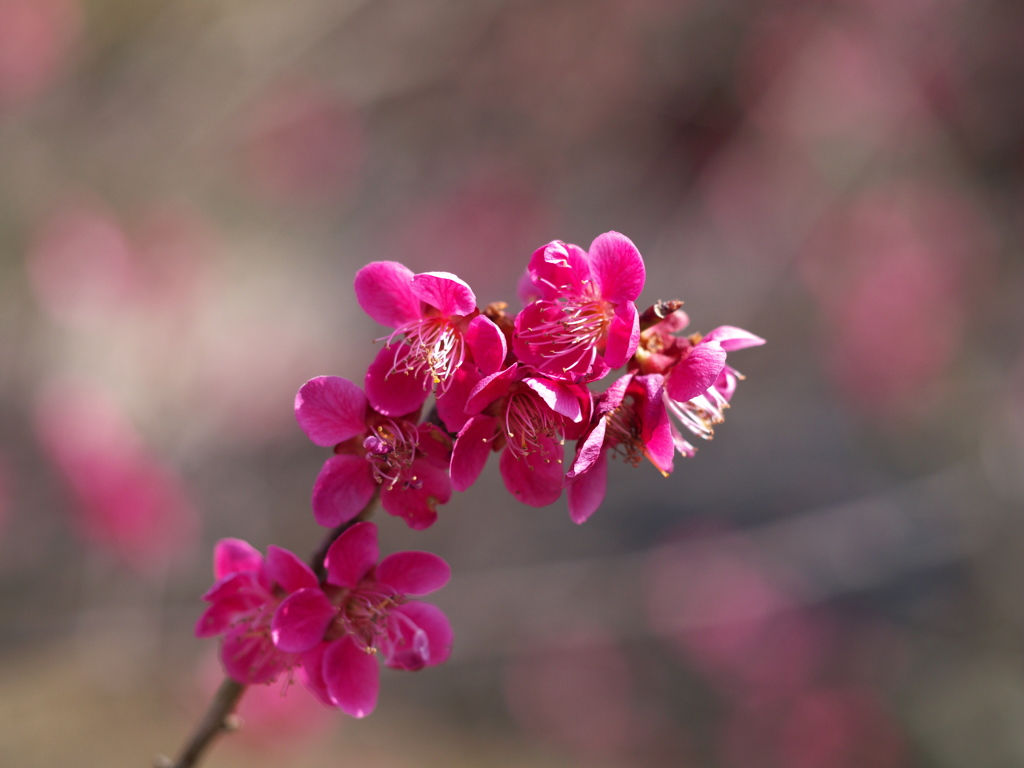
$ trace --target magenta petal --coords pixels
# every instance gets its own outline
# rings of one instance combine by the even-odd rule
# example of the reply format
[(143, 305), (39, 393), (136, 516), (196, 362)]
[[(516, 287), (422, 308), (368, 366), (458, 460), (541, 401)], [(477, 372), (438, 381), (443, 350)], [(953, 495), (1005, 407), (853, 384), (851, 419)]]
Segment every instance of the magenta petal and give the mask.
[(284, 600), (278, 607), (274, 615), (271, 626), (274, 645), (282, 651), (300, 653), (311, 650), (323, 641), (325, 632), (336, 614), (336, 610), (319, 586), (299, 590)]
[(470, 394), (465, 407), (466, 413), (473, 415), (480, 412), (494, 401), (507, 394), (518, 369), (517, 363), (512, 363), (508, 368), (485, 377), (476, 385)]
[(397, 328), (422, 317), (420, 302), (412, 290), (413, 272), (398, 262), (383, 261), (371, 263), (359, 270), (354, 281), (355, 294), (360, 305), (369, 316), (382, 325)]
[(366, 394), (373, 408), (383, 415), (392, 416), (402, 416), (413, 412), (420, 408), (427, 398), (431, 389), (429, 372), (419, 376), (409, 373), (399, 372), (391, 373), (397, 356), (408, 354), (411, 348), (406, 343), (394, 342), (381, 349), (373, 362), (369, 366), (364, 382)]
[(262, 566), (263, 558), (259, 552), (245, 541), (234, 538), (226, 538), (218, 541), (214, 549), (213, 567), (215, 579), (219, 580), (232, 573), (248, 571), (259, 571)]
[(424, 303), (437, 308), (444, 317), (455, 315), (468, 315), (476, 310), (476, 298), (469, 285), (453, 274), (445, 272), (430, 272), (414, 275), (410, 289)]
[(554, 241), (534, 252), (531, 257), (528, 268), (533, 283), (543, 299), (555, 301), (566, 296), (580, 296), (591, 278), (591, 269), (585, 252), (577, 246), (559, 241)]
[(466, 413), (466, 407), (469, 395), (482, 378), (475, 366), (464, 365), (458, 369), (450, 380), (447, 388), (444, 392), (437, 395), (435, 401), (438, 414), (449, 432), (456, 433), (460, 431), (470, 417)]
[(447, 563), (440, 557), (432, 553), (416, 551), (406, 551), (392, 554), (382, 560), (378, 566), (376, 578), (379, 582), (389, 585), (401, 594), (417, 596), (428, 594), (441, 588), (450, 581), (451, 571)]
[(202, 639), (219, 635), (227, 631), (233, 625), (239, 613), (230, 605), (219, 601), (208, 607), (201, 616), (195, 625), (194, 632), (195, 637)]
[(620, 406), (625, 396), (627, 389), (635, 374), (633, 373), (627, 373), (617, 379), (599, 396), (595, 411), (599, 415), (606, 415)]
[(300, 677), (305, 685), (323, 705), (333, 708), (337, 706), (332, 701), (323, 676), (323, 657), (326, 650), (330, 647), (331, 643), (322, 643), (301, 656)]
[(314, 588), (318, 586), (318, 580), (310, 567), (290, 551), (271, 545), (268, 545), (266, 570), (271, 580), (278, 584), (290, 593), (306, 588)]
[(312, 507), (315, 518), (320, 525), (327, 527), (334, 527), (350, 520), (358, 514), (371, 499), (377, 487), (368, 461), (363, 457), (351, 455), (335, 455), (326, 461), (314, 485), (312, 496)]
[(461, 492), (466, 490), (475, 483), (483, 469), (490, 454), (498, 423), (497, 417), (478, 415), (467, 422), (456, 440), (451, 459), (450, 477), (454, 489)]
[(295, 661), (296, 657), (275, 648), (269, 636), (262, 633), (254, 633), (248, 625), (242, 624), (234, 627), (225, 637), (221, 646), (221, 661), (228, 676), (239, 682), (247, 684), (262, 684), (271, 682)]
[(567, 490), (567, 498), (569, 513), (573, 522), (580, 524), (586, 521), (599, 507), (605, 497), (607, 485), (607, 454), (602, 451), (598, 459), (590, 466), (589, 470), (577, 475), (570, 483)]
[(373, 522), (358, 522), (343, 533), (331, 545), (325, 558), (325, 565), (327, 572), (327, 581), (336, 586), (352, 588), (357, 586), (377, 562), (379, 555), (377, 527)]
[(764, 339), (740, 328), (729, 326), (721, 326), (711, 331), (703, 337), (703, 342), (717, 341), (728, 352), (750, 347), (762, 345), (766, 343)]
[(419, 487), (404, 488), (400, 484), (391, 489), (385, 488), (381, 494), (381, 503), (386, 512), (404, 519), (408, 526), (414, 530), (422, 530), (432, 525), (437, 519), (436, 506), (449, 502), (452, 492), (452, 487), (447, 468), (438, 468), (420, 457), (414, 462), (411, 471)]
[(727, 354), (717, 342), (702, 343), (691, 348), (689, 355), (671, 369), (666, 379), (666, 389), (670, 398), (678, 402), (685, 402), (704, 393), (708, 388), (712, 386), (725, 366)]
[(314, 444), (324, 447), (334, 446), (364, 432), (367, 400), (361, 389), (355, 384), (343, 378), (334, 376), (320, 376), (305, 383), (297, 393), (294, 406), (296, 418), (301, 428)]
[(474, 361), (484, 376), (489, 375), (500, 370), (507, 354), (507, 343), (504, 335), (495, 323), (484, 315), (478, 315), (469, 324), (466, 335), (466, 340), (472, 351)]
[(529, 377), (522, 380), (534, 392), (535, 392), (550, 409), (576, 423), (582, 419), (582, 411), (580, 402), (573, 389), (561, 382), (551, 380)]
[(609, 326), (608, 335), (604, 356), (606, 364), (613, 369), (623, 366), (635, 353), (639, 344), (640, 335), (639, 324), (639, 316), (633, 303), (629, 301), (620, 304), (616, 309), (615, 314)]
[(606, 418), (601, 418), (581, 444), (571, 470), (567, 473), (566, 477), (571, 480), (580, 474), (587, 472), (602, 454), (607, 426)]
[(672, 434), (673, 430), (663, 399), (664, 379), (657, 373), (636, 378), (646, 388), (646, 397), (642, 415), (642, 423), (641, 438), (644, 444), (645, 455), (665, 477), (672, 472), (675, 449), (675, 441)]
[(262, 605), (272, 597), (260, 582), (259, 574), (251, 571), (243, 571), (232, 574), (214, 583), (206, 593), (202, 595), (202, 599), (209, 602), (218, 603), (229, 602), (239, 610), (245, 610)]
[(332, 702), (347, 714), (359, 718), (369, 715), (375, 707), (379, 691), (379, 667), (375, 656), (365, 650), (350, 636), (345, 636), (329, 645), (324, 654), (322, 672)]
[(536, 507), (546, 506), (557, 501), (561, 494), (563, 479), (563, 470), (561, 457), (562, 446), (552, 438), (543, 438), (539, 450), (520, 459), (507, 449), (503, 451), (499, 463), (499, 467), (507, 490), (521, 502)]
[(635, 301), (643, 290), (645, 279), (645, 267), (641, 254), (629, 238), (617, 232), (612, 231), (598, 236), (593, 242), (589, 251), (589, 258), (591, 271), (598, 284), (602, 298), (614, 302)]
[(408, 621), (397, 621), (393, 624), (398, 630), (398, 636), (385, 660), (386, 665), (394, 669), (414, 670), (443, 663), (449, 658), (453, 641), (452, 627), (442, 610), (431, 604), (415, 601), (398, 606), (394, 611), (403, 615)]

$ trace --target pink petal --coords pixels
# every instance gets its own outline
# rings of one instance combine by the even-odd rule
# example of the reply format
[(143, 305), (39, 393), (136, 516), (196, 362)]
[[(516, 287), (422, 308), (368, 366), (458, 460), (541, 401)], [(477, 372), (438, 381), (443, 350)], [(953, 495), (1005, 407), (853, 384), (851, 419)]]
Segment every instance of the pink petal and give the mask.
[(475, 483), (483, 469), (490, 454), (499, 419), (491, 416), (477, 415), (468, 422), (458, 436), (452, 453), (450, 475), (454, 489), (461, 492), (466, 490)]
[(418, 451), (423, 454), (422, 458), (439, 468), (447, 468), (450, 463), (453, 446), (453, 442), (450, 436), (439, 427), (431, 423), (425, 422), (420, 424), (417, 429), (419, 438)]
[(727, 354), (718, 343), (714, 342), (701, 343), (692, 348), (687, 356), (671, 369), (666, 378), (666, 389), (670, 397), (677, 402), (685, 402), (700, 395), (712, 386), (725, 366)]
[(324, 447), (331, 447), (366, 431), (365, 423), (367, 398), (359, 387), (346, 379), (334, 376), (320, 376), (305, 383), (297, 393), (294, 406), (296, 418), (301, 428), (314, 444)]
[(466, 413), (466, 406), (470, 394), (482, 378), (475, 366), (464, 365), (455, 372), (445, 392), (437, 395), (435, 402), (439, 416), (449, 432), (456, 433), (460, 431), (470, 417)]
[(379, 667), (375, 657), (362, 648), (351, 636), (345, 636), (329, 645), (324, 654), (322, 672), (332, 702), (350, 716), (361, 718), (370, 714), (376, 706), (379, 690)]
[(467, 316), (476, 310), (476, 298), (469, 285), (453, 274), (445, 272), (429, 272), (415, 275), (412, 280), (411, 290), (421, 301), (439, 310), (443, 317), (454, 315)]
[(397, 356), (408, 354), (410, 349), (409, 345), (396, 341), (381, 349), (374, 361), (370, 364), (364, 382), (366, 394), (373, 408), (381, 414), (389, 416), (400, 416), (412, 413), (421, 407), (429, 395), (431, 387), (429, 372), (419, 376), (408, 373), (391, 373)]
[(318, 586), (317, 578), (309, 566), (291, 552), (275, 546), (268, 546), (266, 570), (271, 580), (278, 584), (290, 593), (306, 588), (314, 588)]
[(635, 374), (633, 373), (627, 373), (619, 378), (612, 384), (599, 396), (595, 411), (599, 415), (606, 415), (620, 406), (625, 396), (627, 389)]
[(643, 381), (647, 394), (642, 415), (642, 423), (641, 438), (644, 444), (645, 455), (664, 476), (673, 472), (673, 462), (675, 450), (675, 443), (672, 433), (672, 426), (662, 396), (664, 379), (659, 374), (652, 374), (636, 378)]
[(315, 518), (320, 525), (327, 527), (335, 527), (352, 519), (365, 507), (372, 497), (377, 487), (373, 478), (372, 469), (368, 461), (364, 457), (349, 455), (336, 455), (327, 460), (315, 482), (312, 495), (312, 507)]
[(579, 422), (582, 417), (582, 412), (580, 402), (573, 389), (561, 382), (533, 377), (523, 378), (524, 383), (541, 398), (541, 399), (550, 409), (574, 422)]
[(766, 343), (764, 339), (740, 328), (729, 326), (721, 326), (711, 331), (703, 337), (703, 342), (715, 341), (719, 342), (723, 349), (729, 352), (745, 348), (762, 345)]
[(384, 663), (394, 669), (414, 670), (443, 663), (449, 658), (453, 641), (453, 633), (449, 622), (442, 610), (431, 604), (414, 601), (398, 606), (393, 612), (402, 614), (409, 621), (395, 621), (392, 625), (399, 629), (399, 635)]
[(639, 251), (629, 238), (617, 232), (607, 232), (597, 237), (593, 242), (589, 251), (590, 270), (598, 284), (602, 298), (614, 302), (635, 301), (642, 292), (645, 281), (645, 266)]
[(585, 252), (577, 246), (559, 241), (554, 241), (534, 252), (531, 257), (528, 268), (533, 283), (543, 299), (554, 301), (567, 296), (579, 296), (584, 293), (586, 285), (591, 278), (591, 269)]
[(519, 460), (507, 447), (501, 455), (499, 466), (507, 490), (521, 502), (536, 507), (546, 506), (557, 501), (561, 494), (563, 475), (561, 455), (562, 451), (561, 445), (552, 438), (543, 438), (539, 450)]
[(303, 654), (301, 663), (300, 676), (307, 689), (311, 691), (321, 703), (328, 707), (337, 707), (332, 700), (323, 677), (323, 655), (332, 643), (322, 643)]
[(597, 423), (580, 446), (571, 470), (566, 474), (566, 478), (571, 480), (578, 475), (588, 471), (603, 453), (604, 443), (607, 426), (606, 418), (600, 418)]
[(240, 610), (245, 610), (262, 605), (272, 597), (261, 583), (258, 574), (248, 571), (231, 574), (215, 583), (202, 597), (203, 600), (216, 603), (229, 601)]
[(432, 525), (437, 519), (436, 505), (446, 503), (451, 499), (452, 489), (451, 482), (448, 476), (447, 468), (439, 468), (420, 458), (413, 463), (412, 470), (413, 476), (420, 485), (416, 487), (403, 488), (400, 483), (391, 489), (385, 488), (381, 494), (381, 503), (386, 512), (404, 519), (408, 526), (414, 530), (422, 530)]
[(615, 314), (609, 326), (604, 358), (607, 365), (613, 369), (621, 367), (633, 356), (639, 344), (640, 335), (639, 324), (639, 316), (634, 305), (631, 301), (620, 303), (616, 308)]
[(444, 560), (433, 553), (416, 551), (405, 551), (390, 555), (382, 560), (378, 567), (376, 577), (379, 582), (389, 585), (401, 594), (417, 596), (428, 594), (441, 588), (451, 579), (451, 569)]
[(397, 328), (422, 317), (420, 301), (412, 291), (413, 272), (398, 262), (382, 261), (371, 263), (359, 270), (355, 278), (354, 287), (358, 302), (365, 312), (373, 319), (382, 325)]
[(508, 368), (485, 377), (476, 385), (470, 394), (465, 407), (466, 413), (471, 415), (479, 413), (494, 401), (506, 395), (516, 374), (518, 367), (517, 363), (512, 363)]
[(196, 623), (194, 630), (195, 637), (200, 639), (214, 637), (224, 633), (233, 625), (238, 616), (238, 612), (232, 604), (225, 602), (217, 602), (207, 608)]
[(269, 636), (261, 633), (253, 633), (248, 625), (235, 626), (226, 636), (221, 646), (221, 660), (227, 675), (236, 681), (246, 684), (262, 684), (271, 682), (296, 660), (294, 656), (278, 650), (273, 644)]
[(495, 323), (484, 315), (478, 315), (469, 324), (466, 335), (466, 340), (472, 351), (474, 361), (485, 377), (500, 370), (507, 354), (507, 343), (504, 335)]
[(568, 486), (567, 497), (569, 513), (573, 522), (580, 524), (586, 521), (599, 507), (605, 497), (607, 485), (607, 454), (602, 451), (598, 459), (590, 466), (589, 470), (575, 476)]
[(219, 580), (232, 573), (247, 571), (258, 572), (262, 566), (263, 557), (256, 549), (243, 540), (232, 538), (226, 538), (219, 541), (214, 547), (214, 563), (213, 567), (215, 579)]
[(325, 559), (325, 565), (327, 572), (327, 581), (336, 586), (354, 588), (359, 584), (379, 559), (377, 526), (371, 522), (359, 522), (340, 535), (331, 545)]
[(319, 587), (299, 590), (284, 600), (278, 607), (272, 621), (272, 638), (275, 646), (282, 651), (300, 653), (311, 650), (323, 641), (325, 632), (336, 614), (336, 610), (324, 593)]

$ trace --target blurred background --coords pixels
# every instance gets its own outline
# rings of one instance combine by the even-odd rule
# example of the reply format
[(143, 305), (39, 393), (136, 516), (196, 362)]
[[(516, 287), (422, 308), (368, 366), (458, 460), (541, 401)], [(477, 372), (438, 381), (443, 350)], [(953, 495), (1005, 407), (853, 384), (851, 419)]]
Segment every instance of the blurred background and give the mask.
[(728, 768), (998, 767), (1024, 763), (1024, 124), (1024, 3), (999, 0), (0, 0), (0, 764), (15, 766), (142, 766), (179, 748), (220, 678), (213, 642), (193, 639), (215, 540), (228, 535), (309, 554), (322, 536), (309, 511), (309, 491), (325, 456), (295, 426), (291, 399), (306, 378), (329, 373), (360, 381), (384, 331), (361, 313), (351, 288), (354, 271), (372, 259), (458, 273), (484, 303), (508, 300), (533, 249), (557, 237), (586, 247), (601, 231), (620, 230), (637, 243), (649, 270), (642, 303), (683, 298), (695, 331), (737, 324), (769, 340), (729, 358), (745, 375), (725, 424), (666, 480), (650, 466), (613, 465), (607, 502), (583, 527), (570, 523), (563, 501), (544, 510), (519, 506), (503, 489), (494, 460), (476, 487), (455, 497), (425, 534), (380, 515), (382, 550), (432, 549), (453, 564), (454, 581), (436, 596), (457, 630), (451, 663), (415, 674), (386, 672), (378, 711), (358, 723), (277, 686), (249, 691), (241, 713), (246, 727), (214, 746), (205, 766), (598, 766)]

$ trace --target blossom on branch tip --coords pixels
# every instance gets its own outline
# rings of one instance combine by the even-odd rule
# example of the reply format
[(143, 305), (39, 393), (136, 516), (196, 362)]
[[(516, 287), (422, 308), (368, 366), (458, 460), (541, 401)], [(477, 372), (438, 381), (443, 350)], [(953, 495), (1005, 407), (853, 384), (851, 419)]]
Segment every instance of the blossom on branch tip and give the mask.
[(325, 462), (313, 488), (312, 507), (317, 523), (331, 528), (349, 521), (359, 514), (379, 488), (382, 506), (390, 514), (402, 517), (411, 528), (422, 529), (431, 526), (437, 517), (436, 505), (447, 503), (451, 496), (451, 483), (446, 472), (452, 445), (450, 437), (433, 424), (419, 423), (407, 416), (393, 417), (382, 415), (368, 405), (366, 397), (357, 385), (341, 377), (323, 376), (310, 380), (300, 388), (295, 400), (295, 413), (299, 425), (316, 445), (334, 448), (334, 455)]
[(516, 318), (513, 348), (519, 360), (551, 378), (573, 381), (592, 381), (625, 364), (635, 351), (639, 341), (639, 321), (634, 301), (639, 297), (645, 283), (645, 267), (640, 253), (629, 239), (616, 232), (608, 232), (595, 239), (588, 253), (574, 245), (555, 241), (537, 250), (531, 258), (528, 270), (530, 282), (519, 287), (523, 298), (533, 298)]
[(301, 655), (310, 688), (326, 705), (335, 706), (355, 717), (363, 717), (374, 711), (379, 689), (379, 669), (375, 656), (379, 655), (386, 666), (396, 669), (415, 670), (443, 663), (449, 656), (453, 637), (449, 622), (441, 610), (432, 605), (409, 600), (443, 588), (450, 578), (450, 569), (443, 559), (431, 553), (411, 551), (395, 553), (378, 562), (377, 526), (370, 522), (359, 522), (347, 530), (330, 546), (325, 561), (327, 576), (324, 585), (297, 591), (280, 604), (273, 620), (273, 639), (277, 647)]
[(216, 581), (203, 597), (210, 605), (197, 622), (194, 633), (201, 638), (223, 635), (220, 656), (227, 675), (241, 684), (269, 683), (299, 663), (299, 655), (276, 648), (271, 635), (271, 624), (275, 611), (289, 593), (317, 587), (318, 581), (312, 570), (292, 553), (270, 545), (265, 560), (249, 543), (236, 539), (222, 539), (216, 546), (214, 552), (214, 573)]

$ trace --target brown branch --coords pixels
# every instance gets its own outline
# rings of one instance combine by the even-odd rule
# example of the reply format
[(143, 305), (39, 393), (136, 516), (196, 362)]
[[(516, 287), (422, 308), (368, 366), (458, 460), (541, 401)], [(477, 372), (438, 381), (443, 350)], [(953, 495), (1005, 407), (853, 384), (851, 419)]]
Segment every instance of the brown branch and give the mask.
[[(209, 707), (183, 748), (175, 762), (164, 756), (157, 757), (154, 761), (155, 768), (194, 768), (205, 752), (220, 734), (238, 729), (238, 723), (233, 713), (247, 686), (230, 678), (225, 678), (215, 695)], [(309, 560), (309, 565), (321, 581), (326, 577), (324, 561), (331, 544), (343, 533), (358, 522), (368, 519), (373, 513), (379, 497), (379, 491), (371, 499), (360, 513), (353, 519), (333, 529), (326, 535)]]

